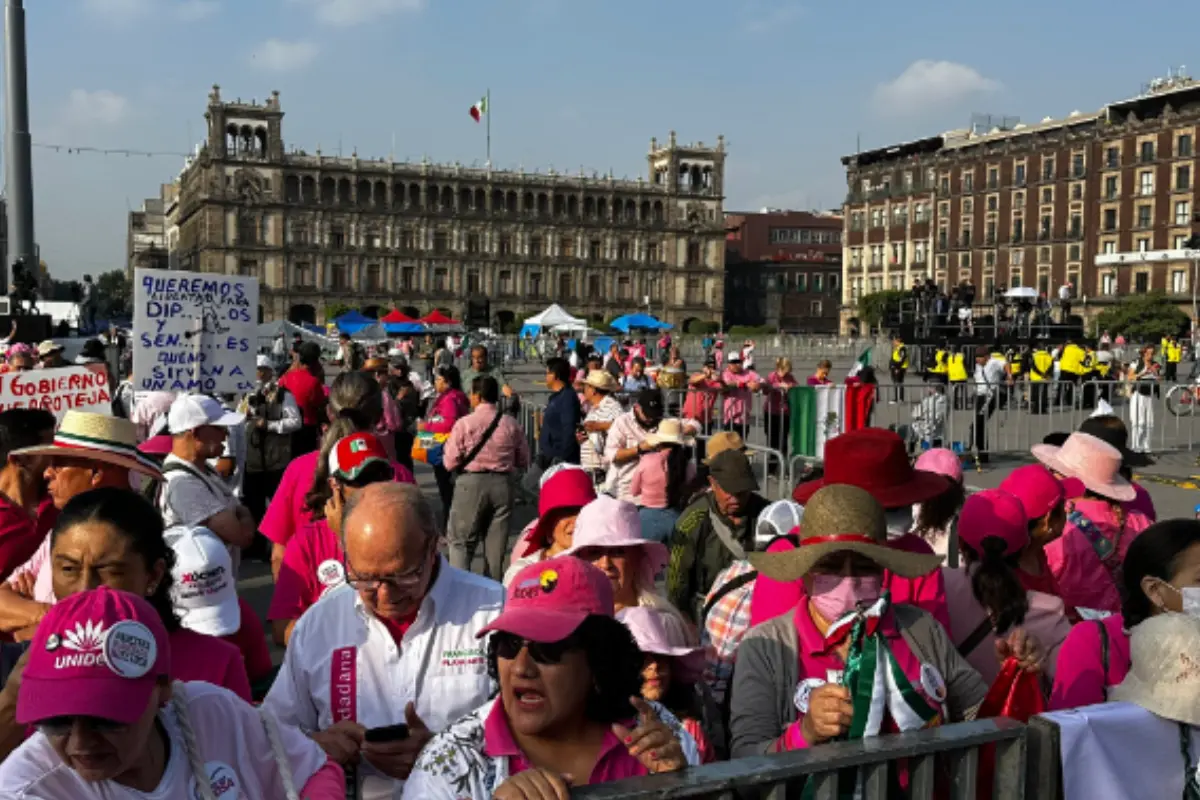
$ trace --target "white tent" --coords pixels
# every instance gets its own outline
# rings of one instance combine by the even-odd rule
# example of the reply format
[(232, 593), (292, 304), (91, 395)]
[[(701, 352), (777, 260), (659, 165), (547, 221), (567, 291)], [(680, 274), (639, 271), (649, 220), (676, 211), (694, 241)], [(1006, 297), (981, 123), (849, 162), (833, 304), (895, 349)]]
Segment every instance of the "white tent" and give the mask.
[(585, 330), (588, 326), (587, 321), (572, 316), (557, 304), (552, 304), (538, 314), (525, 320), (522, 329), (522, 337), (527, 333), (536, 334), (548, 329), (559, 330)]

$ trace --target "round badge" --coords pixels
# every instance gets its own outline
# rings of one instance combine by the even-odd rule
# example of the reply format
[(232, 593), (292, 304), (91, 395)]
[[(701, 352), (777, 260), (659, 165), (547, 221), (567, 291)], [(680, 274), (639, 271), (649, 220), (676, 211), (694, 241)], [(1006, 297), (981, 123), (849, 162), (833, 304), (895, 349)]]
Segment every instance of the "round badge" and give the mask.
[(807, 714), (809, 707), (809, 702), (812, 691), (822, 686), (826, 685), (827, 681), (817, 678), (810, 678), (802, 681), (798, 684), (793, 698), (794, 704), (798, 711), (802, 714)]
[(926, 663), (921, 665), (920, 678), (922, 688), (927, 695), (940, 703), (945, 702), (947, 695), (947, 689), (943, 678), (937, 668), (931, 664)]
[[(219, 798), (227, 797), (232, 798), (238, 798), (243, 796), (240, 792), (240, 786), (237, 775), (231, 766), (226, 763), (218, 761), (209, 761), (205, 766), (213, 796)], [(196, 778), (194, 777), (192, 783), (192, 800), (203, 800), (204, 796), (201, 792)]]
[(105, 662), (111, 671), (124, 678), (136, 679), (145, 676), (153, 668), (157, 655), (157, 644), (151, 631), (142, 623), (132, 620), (124, 620), (112, 626), (105, 634), (102, 649)]
[(345, 582), (345, 572), (343, 564), (339, 561), (335, 559), (329, 559), (320, 563), (317, 568), (317, 576), (320, 583), (327, 588), (331, 588), (340, 585)]
[(58, 649), (61, 644), (61, 638), (56, 634), (51, 633), (46, 639), (45, 646), (46, 651), (52, 652)]

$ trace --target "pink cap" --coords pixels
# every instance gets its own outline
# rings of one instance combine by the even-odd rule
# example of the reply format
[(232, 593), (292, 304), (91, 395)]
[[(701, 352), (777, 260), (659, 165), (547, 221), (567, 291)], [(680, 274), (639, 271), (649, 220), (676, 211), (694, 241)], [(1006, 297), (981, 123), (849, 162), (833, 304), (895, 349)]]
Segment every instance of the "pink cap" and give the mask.
[[(1029, 520), (1036, 520), (1046, 515), (1056, 506), (1067, 499), (1065, 481), (1060, 481), (1046, 468), (1038, 463), (1015, 468), (998, 487), (1014, 496), (1020, 501)], [(1082, 489), (1082, 484), (1075, 479), (1066, 479), (1072, 482), (1072, 488)]]
[(162, 434), (151, 437), (137, 446), (138, 451), (147, 455), (165, 455), (171, 453), (173, 446), (173, 437), (169, 434)]
[(528, 539), (528, 546), (520, 555), (529, 555), (541, 548), (549, 545), (549, 523), (552, 519), (550, 512), (561, 509), (573, 509), (577, 511), (597, 498), (591, 474), (581, 469), (565, 469), (556, 474), (542, 485), (539, 496), (539, 517)]
[(103, 586), (64, 598), (50, 608), (36, 630), (18, 696), (17, 722), (30, 725), (54, 717), (83, 715), (130, 725), (142, 716), (159, 677), (171, 674), (168, 635), (158, 613), (144, 598)]
[(945, 448), (932, 448), (922, 453), (917, 459), (914, 465), (915, 469), (942, 475), (958, 483), (963, 483), (963, 469), (960, 457), (950, 450)]
[(959, 516), (957, 529), (960, 540), (982, 555), (985, 542), (989, 538), (1000, 538), (1005, 544), (1004, 555), (1016, 555), (1029, 544), (1028, 518), (1020, 500), (1008, 492), (1000, 489), (988, 489), (972, 494), (966, 499)]
[(595, 615), (612, 617), (614, 613), (613, 589), (610, 580), (605, 573), (590, 564), (572, 556), (561, 556), (526, 566), (518, 573), (510, 584), (503, 612), (489, 625), (484, 627), (476, 636), (481, 637), (490, 631), (504, 631), (535, 642), (557, 642), (569, 637), (588, 616)]

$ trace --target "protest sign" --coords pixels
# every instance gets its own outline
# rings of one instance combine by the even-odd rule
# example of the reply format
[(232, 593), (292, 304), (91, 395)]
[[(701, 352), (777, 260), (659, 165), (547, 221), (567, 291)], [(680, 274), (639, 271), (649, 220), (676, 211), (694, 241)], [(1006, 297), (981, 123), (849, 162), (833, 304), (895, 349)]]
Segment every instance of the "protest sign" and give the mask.
[(101, 364), (85, 365), (11, 372), (0, 374), (0, 411), (16, 408), (41, 408), (53, 413), (60, 419), (69, 409), (111, 414), (111, 394), (105, 367)]
[(257, 279), (209, 273), (148, 269), (136, 269), (134, 290), (134, 388), (141, 391), (220, 393), (241, 393), (254, 390), (259, 287)]

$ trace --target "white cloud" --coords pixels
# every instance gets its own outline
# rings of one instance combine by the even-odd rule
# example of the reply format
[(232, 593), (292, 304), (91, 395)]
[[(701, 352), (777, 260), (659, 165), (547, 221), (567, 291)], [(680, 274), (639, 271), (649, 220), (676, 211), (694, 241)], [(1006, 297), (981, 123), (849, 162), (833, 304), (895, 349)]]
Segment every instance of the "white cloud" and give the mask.
[(296, 71), (308, 66), (317, 56), (319, 49), (315, 43), (304, 41), (288, 41), (272, 38), (260, 44), (251, 55), (252, 63), (267, 71), (279, 73)]
[(923, 59), (914, 62), (895, 79), (877, 86), (873, 96), (873, 105), (878, 112), (890, 115), (901, 115), (917, 113), (941, 106), (951, 105), (977, 95), (995, 92), (1003, 88), (1000, 82), (986, 77), (972, 67), (954, 62)]
[(155, 17), (160, 17), (187, 22), (196, 21), (216, 13), (220, 6), (220, 0), (81, 0), (84, 10), (107, 24), (120, 27)]
[(771, 8), (766, 8), (760, 4), (754, 3), (747, 6), (743, 12), (745, 17), (741, 28), (745, 33), (758, 35), (769, 33), (786, 26), (803, 16), (804, 11), (803, 7), (796, 3), (787, 3)]
[(82, 128), (117, 125), (127, 117), (129, 110), (128, 98), (108, 90), (89, 91), (82, 89), (75, 89), (70, 92), (67, 102), (61, 112), (61, 122), (68, 127)]
[(425, 0), (291, 0), (291, 2), (305, 6), (311, 9), (318, 21), (337, 26), (350, 26), (371, 22), (386, 16), (402, 12), (419, 12), (425, 7)]

